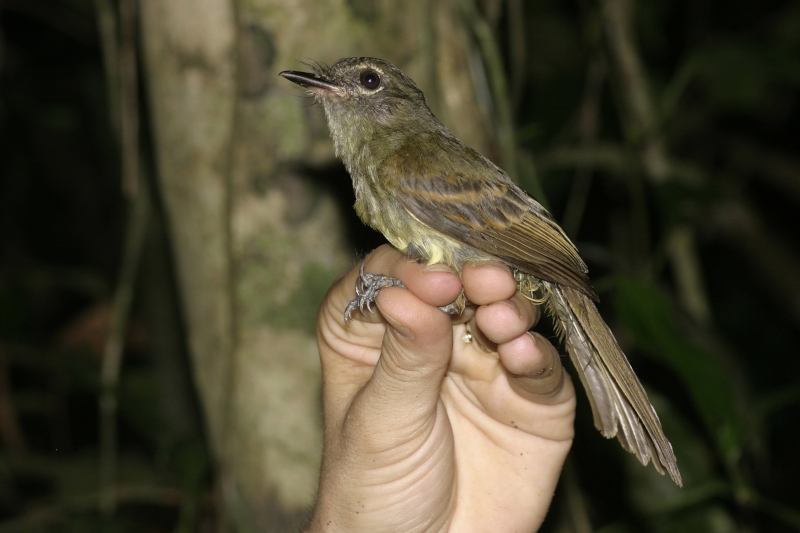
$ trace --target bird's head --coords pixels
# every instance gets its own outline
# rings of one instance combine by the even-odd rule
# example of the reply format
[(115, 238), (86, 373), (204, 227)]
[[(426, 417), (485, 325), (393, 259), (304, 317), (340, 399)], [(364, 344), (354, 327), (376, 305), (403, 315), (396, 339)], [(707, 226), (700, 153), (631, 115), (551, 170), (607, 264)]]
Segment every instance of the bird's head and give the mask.
[(338, 155), (346, 159), (367, 142), (379, 137), (413, 133), (425, 128), (437, 127), (438, 123), (429, 110), (422, 92), (411, 79), (395, 66), (381, 59), (361, 57), (342, 58), (331, 66), (312, 64), (313, 72), (283, 71), (280, 75), (308, 90), (323, 106)]

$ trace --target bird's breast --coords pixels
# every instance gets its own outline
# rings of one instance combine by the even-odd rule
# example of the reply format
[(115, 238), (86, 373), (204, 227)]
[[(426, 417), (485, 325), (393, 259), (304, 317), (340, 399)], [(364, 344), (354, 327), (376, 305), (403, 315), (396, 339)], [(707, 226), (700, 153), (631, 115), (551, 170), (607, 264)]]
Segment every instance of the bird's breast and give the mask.
[(429, 264), (442, 263), (459, 273), (466, 262), (492, 259), (491, 257), (465, 244), (452, 239), (418, 220), (410, 213), (389, 193), (380, 193), (368, 188), (359, 192), (357, 188), (355, 209), (357, 213), (364, 223), (381, 232), (396, 249), (408, 255), (410, 259), (417, 260)]

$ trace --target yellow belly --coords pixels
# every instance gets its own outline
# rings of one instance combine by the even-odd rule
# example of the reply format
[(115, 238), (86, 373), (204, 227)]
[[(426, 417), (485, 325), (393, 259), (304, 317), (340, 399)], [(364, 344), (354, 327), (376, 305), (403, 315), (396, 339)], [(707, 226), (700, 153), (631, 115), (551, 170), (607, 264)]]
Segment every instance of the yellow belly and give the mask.
[(443, 263), (460, 274), (465, 262), (492, 259), (492, 257), (482, 253), (468, 245), (464, 244), (437, 231), (424, 224), (408, 213), (404, 211), (402, 216), (396, 217), (392, 223), (388, 223), (382, 232), (389, 242), (397, 249), (413, 258), (420, 258), (428, 264)]
[(355, 209), (360, 218), (368, 225), (381, 232), (394, 247), (413, 258), (423, 260), (428, 264), (443, 263), (460, 274), (465, 262), (492, 259), (492, 257), (454, 239), (424, 224), (410, 213), (398, 202), (388, 194), (383, 195), (382, 201), (371, 191), (365, 190), (363, 195), (357, 194)]

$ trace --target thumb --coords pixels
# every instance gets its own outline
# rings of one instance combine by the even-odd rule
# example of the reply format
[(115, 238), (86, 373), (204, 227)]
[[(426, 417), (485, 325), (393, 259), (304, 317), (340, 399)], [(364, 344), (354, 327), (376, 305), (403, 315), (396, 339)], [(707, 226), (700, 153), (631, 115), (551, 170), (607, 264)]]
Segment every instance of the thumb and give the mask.
[(389, 288), (381, 291), (376, 303), (387, 324), (381, 350), (381, 355), (370, 380), (365, 386), (361, 395), (364, 402), (362, 414), (369, 417), (368, 412), (398, 429), (406, 428), (411, 429), (419, 422), (429, 420), (437, 405), (441, 383), (452, 354), (452, 325), (449, 315), (419, 299), (407, 289)]

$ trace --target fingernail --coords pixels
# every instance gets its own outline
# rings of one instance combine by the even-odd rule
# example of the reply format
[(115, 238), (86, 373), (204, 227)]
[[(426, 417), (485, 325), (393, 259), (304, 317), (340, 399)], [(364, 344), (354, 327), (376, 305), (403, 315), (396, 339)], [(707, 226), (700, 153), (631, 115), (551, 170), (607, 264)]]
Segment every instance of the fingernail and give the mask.
[(500, 303), (505, 305), (509, 307), (514, 310), (517, 315), (520, 319), (523, 319), (524, 317), (519, 306), (516, 301), (512, 300), (507, 300), (500, 302)]
[(434, 263), (436, 264), (426, 265), (422, 270), (422, 272), (441, 272), (454, 273), (452, 269), (445, 265), (441, 263)]

